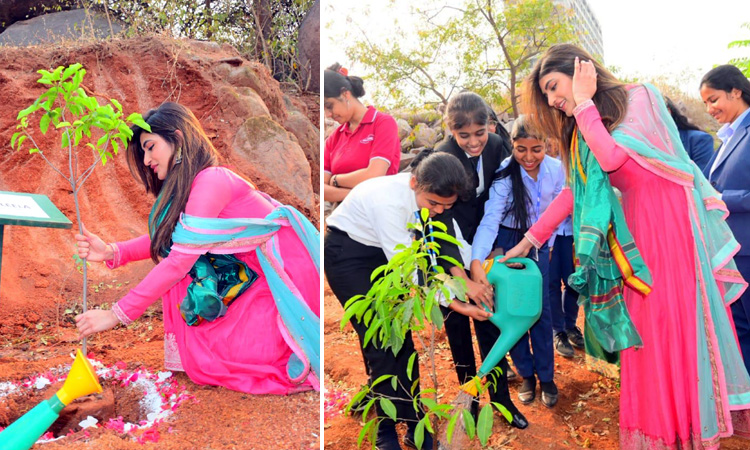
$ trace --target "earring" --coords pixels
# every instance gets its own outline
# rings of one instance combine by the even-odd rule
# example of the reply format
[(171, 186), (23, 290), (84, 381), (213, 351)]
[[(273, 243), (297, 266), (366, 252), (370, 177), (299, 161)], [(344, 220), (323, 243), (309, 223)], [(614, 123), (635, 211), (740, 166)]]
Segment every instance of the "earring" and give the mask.
[(176, 158), (175, 156), (174, 164), (180, 164), (182, 160), (182, 150), (183, 149), (179, 148), (176, 153)]

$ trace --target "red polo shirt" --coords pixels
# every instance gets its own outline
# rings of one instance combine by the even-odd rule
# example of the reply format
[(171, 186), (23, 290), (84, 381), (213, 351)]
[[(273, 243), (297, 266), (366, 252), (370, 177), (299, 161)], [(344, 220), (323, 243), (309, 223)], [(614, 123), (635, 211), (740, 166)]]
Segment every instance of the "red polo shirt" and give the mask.
[(370, 160), (377, 158), (390, 162), (386, 175), (392, 175), (398, 173), (401, 151), (397, 125), (394, 119), (387, 114), (376, 110), (373, 106), (368, 106), (367, 111), (359, 125), (353, 132), (349, 128), (349, 123), (344, 123), (331, 134), (325, 142), (324, 157), (324, 171), (333, 174), (344, 174), (368, 167)]

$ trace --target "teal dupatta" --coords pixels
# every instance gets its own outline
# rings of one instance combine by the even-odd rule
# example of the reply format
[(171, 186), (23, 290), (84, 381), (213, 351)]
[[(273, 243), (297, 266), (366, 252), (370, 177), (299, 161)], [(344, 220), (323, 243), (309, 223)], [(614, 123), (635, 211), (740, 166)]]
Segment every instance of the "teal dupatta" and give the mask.
[(300, 383), (308, 379), (315, 389), (319, 391), (320, 369), (320, 319), (309, 307), (285, 270), (284, 262), (278, 252), (277, 231), (283, 227), (291, 226), (305, 247), (320, 275), (320, 248), (319, 231), (301, 213), (291, 206), (281, 205), (267, 195), (262, 194), (277, 207), (263, 219), (237, 218), (203, 218), (182, 214), (172, 235), (172, 249), (183, 253), (216, 256), (230, 256), (236, 253), (243, 253), (255, 250), (279, 312), (277, 322), (285, 340), (293, 352), (287, 364), (287, 375), (295, 382)]

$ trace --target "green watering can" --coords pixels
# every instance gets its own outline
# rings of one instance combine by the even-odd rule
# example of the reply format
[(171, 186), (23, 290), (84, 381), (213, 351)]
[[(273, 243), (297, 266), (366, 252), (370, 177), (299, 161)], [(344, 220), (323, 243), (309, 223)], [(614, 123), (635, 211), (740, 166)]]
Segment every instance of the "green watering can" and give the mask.
[(92, 365), (79, 349), (74, 362), (62, 388), (55, 393), (52, 397), (40, 403), (0, 433), (0, 450), (29, 450), (38, 439), (57, 419), (61, 410), (73, 400), (90, 394), (103, 392), (98, 377)]
[[(500, 336), (483, 362), (477, 374), (480, 378), (486, 376), (500, 361), (503, 357), (536, 322), (540, 318), (542, 308), (543, 282), (541, 273), (535, 262), (528, 258), (512, 258), (503, 263), (497, 262), (504, 256), (500, 255), (493, 259), (485, 261), (483, 266), (489, 282), (494, 288), (494, 299), (495, 309), (494, 313), (489, 319), (501, 332)], [(475, 396), (477, 395), (477, 385), (471, 381), (462, 386), (463, 390)], [(521, 265), (521, 267), (508, 267), (508, 264)]]

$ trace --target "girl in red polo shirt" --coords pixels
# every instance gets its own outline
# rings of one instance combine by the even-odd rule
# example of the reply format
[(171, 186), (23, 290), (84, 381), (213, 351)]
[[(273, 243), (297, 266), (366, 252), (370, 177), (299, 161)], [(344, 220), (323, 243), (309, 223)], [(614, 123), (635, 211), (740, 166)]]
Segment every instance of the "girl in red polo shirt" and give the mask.
[(372, 106), (365, 107), (358, 99), (365, 94), (362, 78), (347, 75), (347, 71), (337, 63), (324, 71), (324, 105), (326, 116), (341, 124), (326, 140), (324, 154), (324, 200), (330, 202), (338, 202), (344, 199), (353, 187), (365, 180), (378, 176), (392, 175), (398, 172), (401, 152), (396, 122), (391, 116), (377, 110)]

